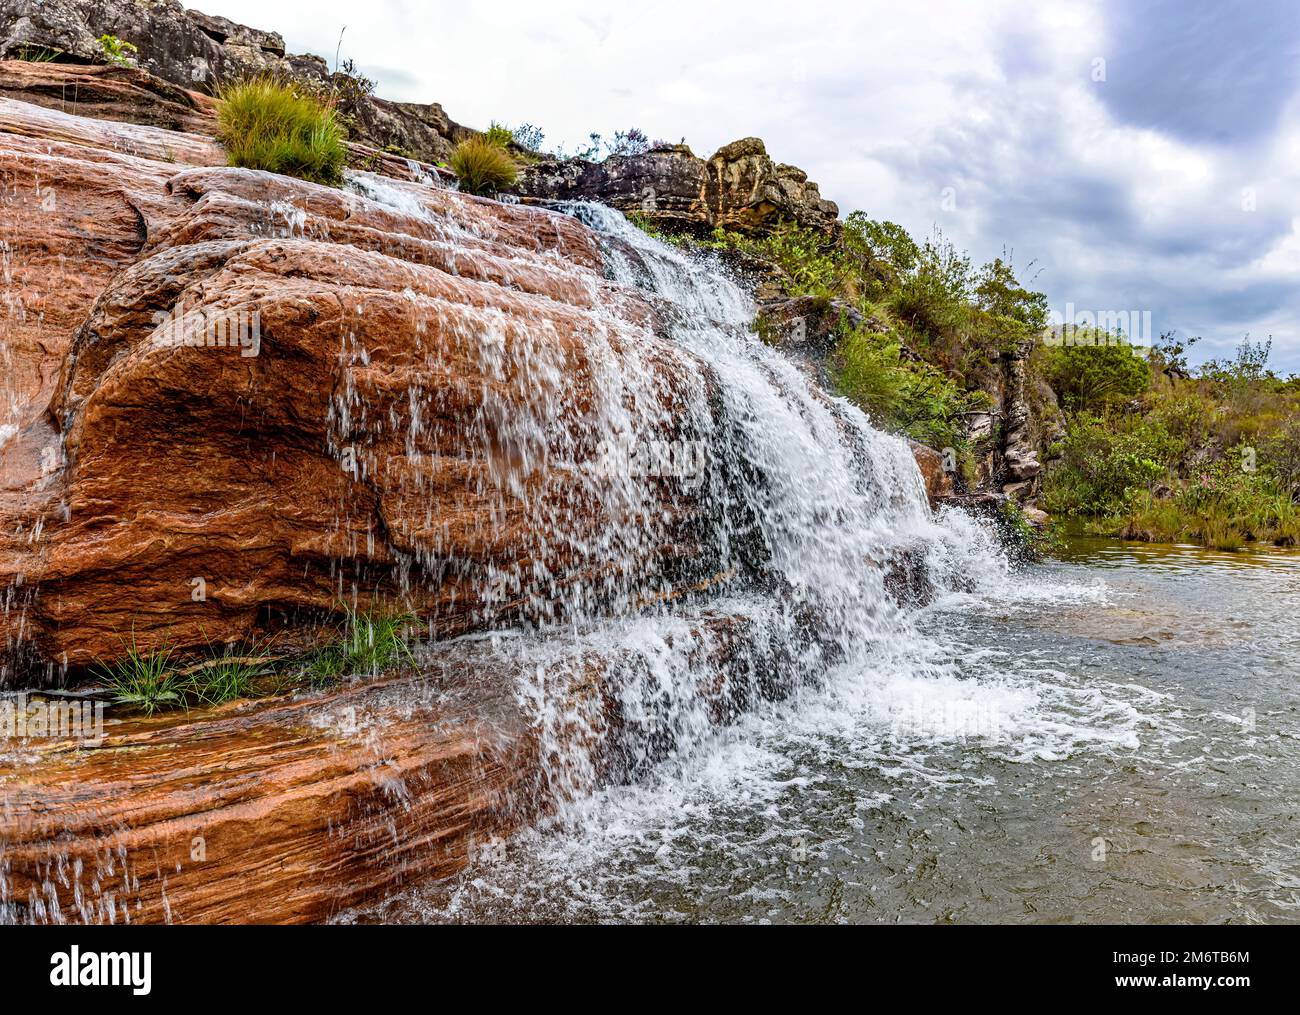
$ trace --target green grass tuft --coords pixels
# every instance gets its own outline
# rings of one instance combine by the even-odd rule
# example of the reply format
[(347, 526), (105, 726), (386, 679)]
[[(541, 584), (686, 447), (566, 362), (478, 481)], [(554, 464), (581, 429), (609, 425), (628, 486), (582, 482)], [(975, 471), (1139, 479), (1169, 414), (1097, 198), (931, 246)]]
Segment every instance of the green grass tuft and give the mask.
[(320, 686), (332, 683), (345, 676), (365, 674), (375, 675), (403, 660), (413, 664), (415, 660), (407, 642), (406, 629), (416, 618), (408, 613), (363, 612), (346, 608), (347, 618), (341, 628), (338, 640), (322, 647), (308, 657), (302, 673), (311, 685)]
[(451, 154), (450, 167), (457, 177), (461, 192), (477, 195), (492, 195), (513, 186), (518, 178), (518, 166), (515, 160), (502, 144), (497, 143), (489, 136), (477, 136), (459, 143)]
[(278, 173), (332, 186), (341, 185), (347, 154), (345, 132), (332, 106), (290, 84), (270, 78), (254, 78), (223, 87), (218, 94), (220, 101), (218, 138), (227, 151), (229, 165)]
[(113, 693), (115, 702), (138, 707), (150, 716), (163, 709), (183, 704), (183, 680), (175, 671), (171, 662), (172, 650), (168, 647), (147, 655), (137, 650), (133, 633), (131, 642), (123, 657), (111, 663), (101, 663), (95, 672), (103, 686)]
[(185, 691), (203, 704), (214, 705), (241, 698), (255, 697), (258, 692), (258, 681), (272, 673), (270, 652), (256, 644), (245, 647), (226, 644), (219, 646), (209, 646), (210, 659), (186, 671)]

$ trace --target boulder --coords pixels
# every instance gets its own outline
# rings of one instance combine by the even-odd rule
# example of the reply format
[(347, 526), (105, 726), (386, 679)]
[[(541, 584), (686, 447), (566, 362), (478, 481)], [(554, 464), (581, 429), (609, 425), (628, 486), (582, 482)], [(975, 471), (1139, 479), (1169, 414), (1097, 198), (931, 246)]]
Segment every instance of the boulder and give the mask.
[(706, 203), (713, 212), (713, 226), (743, 233), (761, 235), (784, 221), (830, 234), (838, 231), (838, 206), (821, 197), (817, 184), (810, 182), (804, 172), (796, 167), (772, 162), (761, 139), (751, 137), (732, 142), (717, 151), (708, 161)]
[(945, 501), (951, 501), (954, 495), (954, 462), (939, 451), (909, 439), (908, 442), (922, 475), (928, 499), (932, 508)]

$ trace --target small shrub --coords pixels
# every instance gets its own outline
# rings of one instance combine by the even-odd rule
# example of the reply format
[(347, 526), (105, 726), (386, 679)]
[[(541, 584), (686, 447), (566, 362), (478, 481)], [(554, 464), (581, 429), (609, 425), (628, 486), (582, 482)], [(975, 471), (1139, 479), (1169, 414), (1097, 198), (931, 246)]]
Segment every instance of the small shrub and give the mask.
[(645, 153), (651, 149), (652, 143), (647, 135), (638, 128), (633, 127), (625, 131), (615, 131), (613, 141), (608, 143), (607, 147), (608, 155), (636, 155)]
[(226, 148), (229, 165), (278, 173), (332, 186), (341, 185), (347, 153), (344, 132), (332, 106), (288, 83), (268, 78), (257, 78), (239, 82), (220, 90), (219, 128), (218, 138)]
[(136, 46), (113, 35), (103, 34), (97, 40), (101, 49), (101, 55), (106, 63), (124, 67), (133, 65), (133, 54), (139, 51)]
[(538, 126), (529, 123), (525, 123), (514, 129), (512, 136), (515, 143), (525, 150), (536, 153), (540, 153), (545, 137), (544, 131)]
[(497, 146), (507, 151), (514, 139), (513, 133), (510, 129), (495, 121), (492, 121), (483, 136), (488, 142)]
[(514, 185), (518, 177), (518, 166), (514, 159), (504, 147), (485, 136), (477, 136), (458, 143), (452, 154), (449, 166), (457, 178), (462, 192), (481, 196), (495, 194)]

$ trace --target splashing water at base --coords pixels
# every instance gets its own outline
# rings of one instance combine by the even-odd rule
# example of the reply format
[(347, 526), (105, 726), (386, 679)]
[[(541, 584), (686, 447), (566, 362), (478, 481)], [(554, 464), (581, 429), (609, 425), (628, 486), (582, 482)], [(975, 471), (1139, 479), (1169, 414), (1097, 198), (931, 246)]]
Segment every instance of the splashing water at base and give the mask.
[[(1294, 834), (1294, 786), (1300, 783), (1300, 724), (1293, 703), (1300, 628), (1285, 606), (1300, 590), (1300, 556), (1268, 554), (1247, 562), (1194, 550), (1101, 546), (1079, 541), (1061, 563), (1030, 566), (1007, 585), (967, 591), (918, 611), (898, 637), (780, 702), (765, 703), (656, 766), (637, 782), (606, 787), (577, 801), (554, 823), (517, 838), (496, 858), (475, 857), (466, 872), (446, 882), (420, 886), (340, 918), (346, 921), (1144, 922), (1293, 921), (1300, 917), (1300, 852)], [(627, 628), (627, 637), (652, 645), (654, 621)]]

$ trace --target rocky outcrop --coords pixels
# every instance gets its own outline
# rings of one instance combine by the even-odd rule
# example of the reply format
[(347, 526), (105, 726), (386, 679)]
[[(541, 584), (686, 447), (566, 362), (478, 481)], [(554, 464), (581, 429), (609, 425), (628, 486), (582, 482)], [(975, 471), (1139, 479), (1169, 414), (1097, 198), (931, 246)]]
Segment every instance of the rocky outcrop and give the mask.
[[(572, 795), (636, 777), (674, 749), (673, 735), (642, 711), (628, 715), (619, 669), (637, 663), (633, 648), (598, 651), (563, 637), (524, 662), (480, 639), (420, 650), (416, 669), (318, 694), (246, 701), (182, 716), (108, 719), (95, 747), (76, 740), (32, 739), (18, 752), (0, 752), (0, 842), (0, 923), (315, 923), (421, 878), (483, 870), (505, 858), (510, 833)], [(711, 724), (727, 723), (760, 698), (781, 697), (791, 689), (778, 678), (754, 672), (751, 660), (770, 634), (743, 614), (715, 613), (690, 631), (689, 652), (700, 655), (717, 679), (698, 688)], [(529, 713), (516, 694), (521, 674), (544, 669), (548, 704), (567, 720), (557, 724)], [(896, 565), (888, 584), (923, 596), (924, 581), (912, 565), (910, 578)], [(572, 768), (560, 763), (555, 751), (574, 758)]]
[(207, 96), (172, 84), (139, 69), (107, 65), (85, 66), (0, 59), (0, 97), (38, 104), (80, 116), (151, 126), (179, 132), (212, 133), (215, 116), (215, 101)]
[[(263, 74), (291, 77), (325, 87), (335, 76), (321, 56), (287, 54), (282, 36), (186, 9), (176, 0), (0, 0), (0, 59), (34, 53), (53, 55), (59, 61), (87, 64), (104, 63), (101, 35), (115, 36), (137, 48), (126, 55), (134, 66), (182, 89), (210, 93), (222, 82)], [(455, 142), (474, 132), (451, 121), (440, 105), (392, 102), (345, 88), (352, 139), (373, 148), (433, 164), (447, 160)], [(104, 75), (103, 84), (117, 84), (126, 80), (117, 75)], [(157, 123), (175, 129), (194, 129), (183, 124)], [(121, 100), (109, 96), (105, 110)], [(82, 109), (84, 115), (100, 116), (105, 113)], [(114, 114), (111, 119), (130, 119)]]
[(493, 859), (493, 847), (536, 812), (541, 801), (536, 740), (508, 694), (509, 681), (472, 683), (463, 669), (451, 680), (439, 669), (440, 685), (409, 677), (348, 687), (322, 698), (281, 698), (243, 703), (196, 716), (108, 721), (103, 744), (87, 750), (76, 741), (30, 740), (21, 755), (0, 754), (0, 824), (5, 860), (0, 867), (0, 923), (300, 923), (325, 920), (342, 909), (416, 878), (441, 876)]
[(998, 491), (1025, 507), (1032, 508), (1040, 491), (1043, 455), (1055, 436), (1055, 429), (1059, 424), (1060, 412), (1051, 388), (1040, 382), (1035, 388), (1028, 365), (1030, 349), (1026, 348), (1002, 356), (982, 380), (981, 387), (988, 395), (991, 403), (989, 410), (969, 414), (966, 421), (966, 439), (974, 460), (975, 489)]
[(114, 36), (137, 47), (131, 58), (136, 65), (168, 81), (194, 88), (223, 80), (266, 73), (328, 75), (328, 67), (320, 57), (287, 55), (283, 38), (277, 33), (257, 30), (225, 19), (187, 10), (176, 0), (0, 0), (0, 57), (14, 57), (35, 49), (59, 53), (59, 59), (85, 63), (103, 62), (102, 35)]
[(799, 168), (772, 162), (759, 138), (746, 138), (723, 147), (707, 160), (698, 159), (686, 145), (662, 145), (642, 154), (612, 156), (598, 163), (581, 160), (547, 160), (527, 167), (516, 190), (527, 200), (591, 200), (644, 216), (650, 222), (667, 228), (700, 232), (723, 228), (749, 234), (763, 234), (784, 221), (834, 235), (838, 229), (838, 206), (822, 198), (817, 188)]
[(609, 500), (604, 483), (567, 465), (593, 457), (607, 401), (641, 376), (664, 406), (685, 404), (683, 351), (654, 334), (655, 313), (637, 295), (604, 281), (594, 235), (570, 217), (360, 174), (351, 194), (248, 170), (194, 166), (224, 161), (219, 147), (199, 136), (91, 120), (0, 99), (0, 168), (9, 283), (4, 346), (7, 358), (0, 454), (0, 575), (7, 640), (63, 667), (119, 654), (125, 632), (142, 648), (197, 645), (302, 626), (348, 601), (403, 601), (443, 637), (506, 616), (554, 610), (565, 586), (610, 567), (612, 591), (662, 568), (693, 582), (708, 562), (694, 559), (685, 516), (666, 516), (634, 547), (582, 546), (581, 531), (630, 506)]
[(1026, 397), (1025, 358), (1023, 354), (1009, 358), (1007, 366), (1007, 392), (1004, 435), (1002, 444), (1003, 480), (1002, 491), (1022, 504), (1032, 500), (1038, 489), (1038, 478), (1042, 468), (1033, 439), (1031, 413)]

